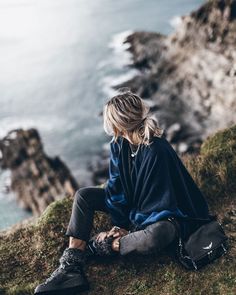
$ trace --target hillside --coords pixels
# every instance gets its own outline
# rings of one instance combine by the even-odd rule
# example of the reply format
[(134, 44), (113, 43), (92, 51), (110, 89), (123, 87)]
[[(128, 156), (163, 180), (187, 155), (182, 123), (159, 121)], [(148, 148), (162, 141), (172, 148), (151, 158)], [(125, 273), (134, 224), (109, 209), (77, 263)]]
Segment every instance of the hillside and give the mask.
[[(200, 154), (196, 157), (186, 156), (183, 160), (191, 174), (207, 198), (212, 213), (217, 213), (229, 238), (229, 252), (217, 261), (198, 272), (188, 272), (174, 260), (170, 253), (166, 251), (158, 255), (126, 257), (119, 258), (91, 260), (86, 267), (85, 270), (91, 283), (91, 291), (84, 294), (98, 295), (109, 294), (124, 294), (128, 295), (135, 294), (158, 294), (162, 295), (171, 294), (183, 294), (188, 295), (209, 294), (235, 294), (236, 276), (236, 247), (235, 243), (236, 237), (236, 185), (235, 181), (236, 175), (236, 124), (230, 128), (218, 132), (213, 136), (209, 137), (201, 146)], [(45, 279), (58, 265), (58, 260), (67, 244), (68, 239), (64, 234), (69, 220), (72, 203), (72, 198), (66, 198), (51, 203), (37, 220), (27, 224), (20, 225), (6, 232), (1, 232), (0, 239), (0, 260), (1, 270), (0, 283), (1, 289), (0, 294), (22, 295), (33, 294), (34, 287)], [(109, 216), (101, 212), (96, 212), (92, 234), (109, 229), (111, 225)]]

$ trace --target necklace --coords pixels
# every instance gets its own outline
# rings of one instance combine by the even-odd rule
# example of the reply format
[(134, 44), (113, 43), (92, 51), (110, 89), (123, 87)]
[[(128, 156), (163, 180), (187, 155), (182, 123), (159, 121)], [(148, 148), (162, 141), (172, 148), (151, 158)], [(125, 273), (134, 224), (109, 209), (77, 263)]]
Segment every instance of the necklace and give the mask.
[(137, 149), (134, 153), (131, 147), (131, 146), (130, 142), (129, 144), (131, 151), (131, 157), (133, 157), (137, 155), (140, 145), (141, 144), (139, 144)]

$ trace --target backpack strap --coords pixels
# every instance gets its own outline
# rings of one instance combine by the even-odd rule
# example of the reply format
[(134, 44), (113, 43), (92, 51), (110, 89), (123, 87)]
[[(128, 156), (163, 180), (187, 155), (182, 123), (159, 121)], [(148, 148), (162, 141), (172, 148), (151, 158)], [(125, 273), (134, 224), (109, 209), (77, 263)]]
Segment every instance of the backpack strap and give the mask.
[(175, 227), (177, 232), (178, 238), (182, 237), (181, 236), (181, 230), (180, 225), (176, 220), (176, 218), (171, 216), (172, 217), (168, 217), (167, 220), (168, 220), (173, 224), (174, 224)]

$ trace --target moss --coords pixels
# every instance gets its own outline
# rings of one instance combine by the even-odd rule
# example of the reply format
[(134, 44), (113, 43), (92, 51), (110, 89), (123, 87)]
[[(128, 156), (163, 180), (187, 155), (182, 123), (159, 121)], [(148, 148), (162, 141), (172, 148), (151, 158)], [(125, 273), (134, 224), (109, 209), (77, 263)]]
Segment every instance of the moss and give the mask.
[[(230, 238), (230, 250), (225, 256), (198, 272), (191, 272), (187, 271), (168, 256), (166, 252), (158, 254), (144, 256), (114, 257), (110, 259), (103, 259), (91, 260), (85, 269), (91, 284), (90, 295), (112, 294), (116, 295), (125, 294), (157, 294), (161, 295), (182, 293), (186, 295), (235, 294), (236, 276), (235, 264), (236, 260), (235, 235), (236, 224), (235, 207), (235, 200), (236, 188), (234, 183), (236, 167), (235, 161), (236, 157), (236, 125), (231, 128), (217, 132), (214, 136), (209, 137), (202, 145), (200, 154), (196, 157), (187, 156), (183, 159), (190, 173), (206, 196), (209, 202), (211, 210), (220, 215), (220, 219), (224, 226), (226, 232)], [(65, 235), (66, 228), (69, 221), (73, 199), (68, 198), (50, 204), (37, 221), (0, 235), (0, 263), (1, 267), (0, 274), (0, 294), (19, 295), (33, 294), (34, 287), (46, 279), (51, 272), (58, 266), (58, 260), (69, 240)], [(91, 234), (108, 229), (111, 225), (109, 217), (105, 213), (95, 212), (94, 226)]]
[[(33, 294), (32, 291), (36, 285), (47, 277), (49, 273), (53, 271), (58, 264), (58, 260), (62, 253), (68, 242), (68, 238), (65, 234), (71, 211), (73, 198), (64, 198), (49, 205), (38, 220), (34, 224), (24, 225), (22, 228), (11, 231), (4, 235), (0, 235), (0, 263), (1, 267), (0, 286), (0, 294), (5, 290), (5, 294)], [(94, 219), (94, 226), (91, 235), (98, 231), (98, 227), (108, 229), (110, 226), (110, 220), (105, 213), (100, 212), (96, 212)]]
[(221, 208), (222, 204), (221, 200), (224, 199), (224, 202), (229, 201), (234, 201), (236, 196), (236, 156), (236, 125), (234, 125), (230, 128), (218, 131), (214, 136), (208, 137), (202, 145), (200, 151), (200, 156), (193, 158), (187, 158), (186, 164), (195, 180), (208, 199), (212, 207), (216, 210)]

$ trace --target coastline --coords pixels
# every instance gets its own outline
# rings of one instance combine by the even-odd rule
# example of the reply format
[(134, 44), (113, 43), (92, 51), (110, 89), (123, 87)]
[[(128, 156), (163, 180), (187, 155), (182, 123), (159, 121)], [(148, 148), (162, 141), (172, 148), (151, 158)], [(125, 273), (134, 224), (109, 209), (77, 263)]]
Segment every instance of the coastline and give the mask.
[[(161, 295), (172, 294), (234, 294), (235, 287), (236, 239), (236, 187), (235, 183), (236, 171), (236, 120), (235, 116), (236, 54), (235, 43), (236, 23), (236, 8), (231, 0), (210, 1), (188, 16), (183, 17), (183, 21), (178, 24), (175, 32), (167, 36), (153, 32), (134, 32), (125, 39), (129, 46), (125, 49), (132, 52), (133, 62), (129, 67), (138, 69), (138, 75), (123, 83), (114, 87), (128, 86), (152, 105), (151, 112), (156, 115), (167, 134), (167, 138), (182, 158), (184, 163), (209, 203), (211, 212), (216, 213), (229, 238), (230, 249), (227, 254), (204, 269), (200, 273), (185, 271), (166, 253), (141, 257), (130, 256), (126, 259), (112, 260), (90, 261), (85, 269), (93, 285), (90, 295), (117, 294), (157, 294)], [(74, 192), (79, 186), (67, 167), (58, 157), (52, 158), (45, 155), (37, 130), (20, 130), (17, 137), (11, 135), (0, 143), (0, 155), (5, 167), (11, 168), (13, 172), (14, 188), (27, 206), (39, 214), (8, 229), (0, 232), (0, 280), (0, 294), (13, 295), (32, 294), (35, 287), (47, 277), (58, 265), (58, 260), (68, 243), (65, 233), (71, 213)], [(106, 144), (103, 150), (98, 156), (98, 162), (92, 161), (89, 169), (93, 171), (93, 182), (102, 188), (108, 172), (108, 149)], [(95, 212), (94, 224), (91, 235), (111, 228), (110, 218), (103, 212)]]
[[(174, 32), (169, 35), (164, 35), (159, 33), (143, 31), (138, 31), (131, 34), (123, 42), (130, 45), (127, 49), (132, 55), (132, 63), (128, 66), (139, 70), (139, 74), (125, 82), (117, 84), (114, 88), (127, 87), (136, 92), (145, 99), (153, 101), (155, 108), (155, 113), (162, 127), (166, 130), (168, 138), (178, 152), (183, 153), (198, 152), (200, 145), (207, 137), (216, 131), (231, 126), (236, 120), (236, 104), (235, 100), (236, 70), (235, 66), (236, 62), (236, 42), (234, 37), (236, 30), (233, 1), (224, 1), (224, 5), (208, 2), (188, 15), (182, 16), (175, 26)], [(194, 39), (190, 36), (199, 36)]]

